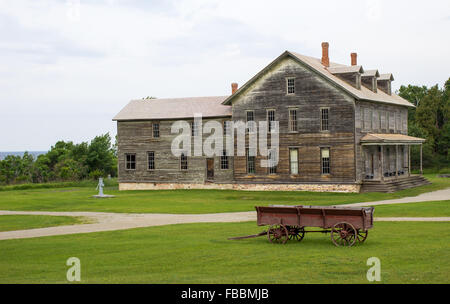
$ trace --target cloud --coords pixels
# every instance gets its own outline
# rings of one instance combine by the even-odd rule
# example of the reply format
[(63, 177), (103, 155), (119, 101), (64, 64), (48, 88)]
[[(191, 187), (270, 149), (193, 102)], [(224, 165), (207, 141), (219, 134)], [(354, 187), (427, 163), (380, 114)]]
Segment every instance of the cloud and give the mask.
[(445, 37), (449, 30), (448, 13), (450, 6), (449, 1), (433, 1), (433, 6), (419, 1), (354, 0), (346, 1), (285, 1), (281, 3), (267, 0), (252, 1), (230, 0), (169, 0), (155, 1), (133, 0), (80, 0), (78, 10), (72, 11), (79, 1), (51, 0), (0, 0), (0, 105), (0, 130), (9, 130), (0, 134), (0, 150), (45, 149), (59, 139), (86, 140), (102, 132), (115, 132), (115, 126), (111, 119), (129, 100), (146, 96), (169, 97), (220, 95), (230, 94), (230, 82), (244, 83), (285, 50), (292, 50), (310, 56), (320, 56), (320, 42), (329, 40), (331, 61), (349, 64), (351, 52), (358, 51), (358, 61), (367, 69), (377, 68), (382, 72), (393, 72), (395, 77), (394, 88), (410, 83), (431, 85), (448, 79), (450, 43)]

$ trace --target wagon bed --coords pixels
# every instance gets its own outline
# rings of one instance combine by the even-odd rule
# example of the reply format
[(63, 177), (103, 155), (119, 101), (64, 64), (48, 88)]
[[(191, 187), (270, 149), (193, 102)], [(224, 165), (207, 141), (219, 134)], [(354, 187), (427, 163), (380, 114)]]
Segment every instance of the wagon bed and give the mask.
[[(331, 233), (331, 239), (336, 246), (353, 246), (356, 242), (361, 243), (366, 240), (368, 233), (368, 229), (373, 228), (373, 207), (350, 207), (328, 206), (312, 206), (300, 205), (296, 206), (276, 205), (268, 206), (256, 206), (257, 216), (257, 226), (263, 226), (270, 225), (269, 229), (259, 234), (244, 237), (230, 238), (233, 239), (239, 239), (267, 235), (270, 241), (274, 243), (286, 243), (287, 240), (296, 240), (301, 241), (306, 233), (315, 232)], [(304, 227), (317, 227), (323, 229), (318, 231), (310, 230), (306, 231)]]

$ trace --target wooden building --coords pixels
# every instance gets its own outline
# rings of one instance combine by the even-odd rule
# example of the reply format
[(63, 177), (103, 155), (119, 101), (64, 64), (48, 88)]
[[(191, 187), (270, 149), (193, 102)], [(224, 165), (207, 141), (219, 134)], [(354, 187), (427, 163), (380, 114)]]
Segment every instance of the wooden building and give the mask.
[[(258, 190), (299, 190), (356, 192), (363, 191), (376, 191), (391, 192), (428, 183), (422, 176), (411, 174), (410, 145), (422, 145), (424, 139), (408, 136), (407, 123), (408, 107), (414, 106), (391, 91), (391, 83), (394, 79), (393, 74), (380, 74), (376, 69), (366, 70), (358, 64), (356, 52), (350, 55), (350, 65), (337, 64), (330, 61), (328, 43), (324, 42), (322, 46), (322, 58), (315, 58), (286, 51), (238, 89), (237, 84), (233, 83), (231, 96), (188, 98), (133, 100), (114, 119), (117, 123), (118, 135), (119, 189), (160, 189), (205, 188)], [(178, 121), (185, 121), (190, 124), (193, 141), (192, 149), (204, 142), (207, 136), (197, 139), (200, 126), (194, 124), (194, 115), (201, 112), (203, 127), (209, 121), (217, 121), (225, 125), (228, 121), (241, 122), (279, 121), (279, 133), (278, 164), (268, 167), (261, 166), (261, 161), (268, 157), (250, 153), (247, 148), (245, 155), (238, 155), (235, 144), (233, 156), (225, 152), (214, 157), (182, 155), (176, 157), (171, 151), (171, 144), (177, 135), (171, 132), (172, 124)], [(248, 148), (248, 133), (254, 130), (246, 130), (246, 144)], [(228, 130), (227, 136), (235, 132)]]

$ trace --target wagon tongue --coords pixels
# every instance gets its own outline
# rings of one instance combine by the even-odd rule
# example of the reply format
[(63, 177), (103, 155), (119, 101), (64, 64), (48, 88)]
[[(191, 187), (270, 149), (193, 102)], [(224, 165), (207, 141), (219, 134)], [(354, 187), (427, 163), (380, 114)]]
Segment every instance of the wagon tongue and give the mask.
[(265, 235), (267, 235), (267, 231), (264, 231), (258, 234), (250, 235), (246, 236), (234, 237), (228, 238), (228, 240), (234, 240), (243, 239), (259, 237)]

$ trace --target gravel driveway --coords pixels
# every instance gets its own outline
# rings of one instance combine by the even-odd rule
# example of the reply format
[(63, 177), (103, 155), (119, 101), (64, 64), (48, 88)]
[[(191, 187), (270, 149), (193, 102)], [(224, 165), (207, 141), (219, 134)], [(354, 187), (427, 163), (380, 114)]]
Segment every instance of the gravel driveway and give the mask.
[[(201, 223), (232, 222), (256, 221), (256, 212), (238, 212), (224, 213), (202, 214), (162, 214), (148, 213), (144, 214), (126, 213), (81, 212), (57, 212), (23, 211), (0, 211), (0, 215), (39, 215), (62, 216), (79, 216), (88, 218), (94, 223), (88, 224), (72, 225), (41, 228), (24, 230), (0, 232), (0, 240), (38, 237), (60, 235), (108, 231), (121, 230), (134, 228), (156, 226), (186, 223)], [(407, 197), (399, 199), (343, 205), (339, 206), (373, 206), (387, 204), (409, 203), (416, 202), (446, 200), (450, 199), (450, 188), (448, 189), (425, 193), (415, 197)], [(384, 218), (375, 218), (374, 221), (450, 221), (450, 217), (386, 217)]]

